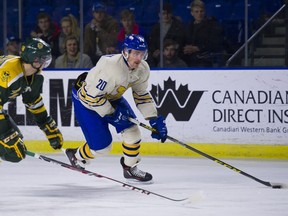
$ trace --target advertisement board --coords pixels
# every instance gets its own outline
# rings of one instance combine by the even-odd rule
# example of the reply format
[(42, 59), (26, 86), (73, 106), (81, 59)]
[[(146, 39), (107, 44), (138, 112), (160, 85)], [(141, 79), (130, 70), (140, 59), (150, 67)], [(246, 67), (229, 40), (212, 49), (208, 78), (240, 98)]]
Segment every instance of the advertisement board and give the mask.
[[(288, 93), (287, 89), (288, 81), (288, 72), (284, 70), (167, 70), (151, 71), (149, 90), (156, 103), (159, 113), (166, 117), (169, 135), (179, 138), (183, 141), (191, 143), (258, 144), (287, 145), (288, 131)], [(76, 77), (84, 71), (43, 71), (45, 78), (43, 92), (43, 97), (47, 110), (57, 122), (65, 139), (74, 141), (85, 140), (74, 116), (71, 98), (71, 87)], [(5, 107), (19, 126), (27, 140), (46, 140), (45, 136), (33, 122), (31, 116), (25, 109), (20, 97)], [(143, 118), (135, 106), (130, 89), (123, 95), (132, 106), (140, 121), (149, 124)], [(144, 142), (154, 142), (150, 137), (150, 132), (143, 129), (142, 134)], [(121, 136), (112, 129), (114, 141), (121, 141)]]

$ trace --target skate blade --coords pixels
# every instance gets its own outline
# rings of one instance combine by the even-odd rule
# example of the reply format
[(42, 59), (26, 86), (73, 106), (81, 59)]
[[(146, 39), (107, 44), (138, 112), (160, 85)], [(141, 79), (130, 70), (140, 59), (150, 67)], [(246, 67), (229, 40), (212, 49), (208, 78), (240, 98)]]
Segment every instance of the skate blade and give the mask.
[(134, 179), (125, 179), (127, 184), (145, 185), (153, 184), (154, 182), (152, 178), (150, 181), (141, 181)]
[(79, 160), (77, 160), (75, 164), (71, 162), (69, 157), (66, 152), (66, 149), (62, 148), (61, 149), (65, 155), (69, 160), (69, 162), (73, 167), (83, 170), (85, 170), (86, 166), (87, 165), (90, 163), (85, 160), (85, 162), (83, 162)]

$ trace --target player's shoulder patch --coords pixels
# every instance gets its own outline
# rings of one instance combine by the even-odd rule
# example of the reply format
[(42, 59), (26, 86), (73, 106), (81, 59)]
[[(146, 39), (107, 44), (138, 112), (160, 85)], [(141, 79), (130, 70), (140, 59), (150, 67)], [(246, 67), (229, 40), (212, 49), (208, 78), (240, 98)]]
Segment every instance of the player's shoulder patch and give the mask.
[(2, 87), (6, 87), (10, 86), (13, 82), (17, 81), (19, 78), (23, 76), (23, 70), (20, 57), (16, 56), (9, 55), (7, 56), (1, 56), (0, 61), (0, 84)]

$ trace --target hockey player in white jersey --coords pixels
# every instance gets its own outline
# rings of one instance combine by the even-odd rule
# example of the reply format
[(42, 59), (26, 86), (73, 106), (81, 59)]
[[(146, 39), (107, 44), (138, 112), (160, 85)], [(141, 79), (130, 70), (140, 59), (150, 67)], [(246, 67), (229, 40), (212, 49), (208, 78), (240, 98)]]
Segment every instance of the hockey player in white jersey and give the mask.
[(123, 149), (123, 156), (120, 161), (123, 168), (123, 173), (125, 178), (145, 182), (152, 181), (152, 175), (137, 168), (139, 161), (141, 135), (138, 126), (129, 121), (128, 117), (136, 118), (135, 114), (124, 97), (122, 96), (127, 89), (131, 87), (135, 103), (137, 107), (146, 120), (149, 120), (151, 126), (156, 129), (159, 133), (151, 133), (152, 137), (165, 142), (167, 135), (167, 130), (164, 118), (158, 114), (153, 100), (147, 89), (150, 69), (146, 61), (148, 53), (148, 47), (145, 40), (141, 35), (131, 35), (127, 36), (123, 44), (122, 54), (118, 54), (107, 56), (102, 56), (95, 67), (88, 72), (81, 74), (77, 79), (72, 91), (72, 98), (74, 105), (75, 114), (86, 140), (85, 144), (75, 149), (67, 149), (66, 153), (72, 165), (80, 168), (84, 168), (84, 164), (89, 160), (102, 155), (109, 153), (111, 149), (112, 137), (107, 124), (113, 125), (116, 129), (117, 133), (121, 133), (123, 141), (122, 145)]

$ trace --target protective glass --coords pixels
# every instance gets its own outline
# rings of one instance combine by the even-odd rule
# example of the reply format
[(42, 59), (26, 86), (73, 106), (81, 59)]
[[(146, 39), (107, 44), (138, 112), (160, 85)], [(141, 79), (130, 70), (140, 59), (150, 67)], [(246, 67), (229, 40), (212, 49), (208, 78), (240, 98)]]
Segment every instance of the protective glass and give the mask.
[(42, 66), (42, 68), (46, 68), (51, 64), (52, 60), (52, 55), (51, 54), (49, 55), (41, 56), (40, 60), (39, 61), (39, 62)]
[(148, 53), (146, 49), (146, 51), (132, 50), (134, 51), (130, 50), (129, 55), (133, 58), (137, 59), (146, 60), (148, 56)]

